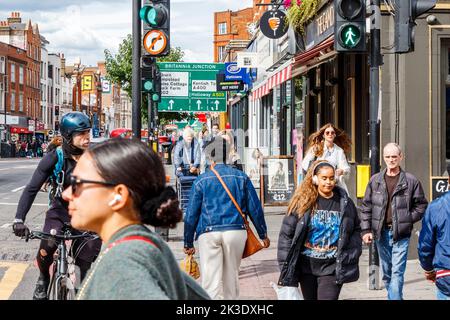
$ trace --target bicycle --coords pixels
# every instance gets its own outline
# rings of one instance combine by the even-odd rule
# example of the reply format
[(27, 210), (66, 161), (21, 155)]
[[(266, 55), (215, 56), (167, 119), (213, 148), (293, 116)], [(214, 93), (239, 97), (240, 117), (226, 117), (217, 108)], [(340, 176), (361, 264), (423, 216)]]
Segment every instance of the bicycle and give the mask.
[[(55, 229), (50, 230), (50, 233), (48, 233), (37, 231), (31, 231), (26, 235), (25, 240), (27, 243), (29, 239), (36, 239), (54, 241), (59, 245), (54, 255), (54, 262), (52, 266), (53, 270), (51, 274), (47, 295), (48, 299), (53, 300), (74, 300), (76, 295), (75, 282), (71, 279), (75, 277), (75, 260), (80, 251), (87, 241), (95, 240), (100, 237), (98, 235), (88, 232), (84, 232), (81, 234), (72, 234), (72, 229), (69, 225), (65, 225), (62, 230), (62, 234), (58, 235)], [(79, 246), (77, 252), (73, 254), (73, 241), (68, 249), (66, 241), (72, 241), (75, 240), (88, 240)]]

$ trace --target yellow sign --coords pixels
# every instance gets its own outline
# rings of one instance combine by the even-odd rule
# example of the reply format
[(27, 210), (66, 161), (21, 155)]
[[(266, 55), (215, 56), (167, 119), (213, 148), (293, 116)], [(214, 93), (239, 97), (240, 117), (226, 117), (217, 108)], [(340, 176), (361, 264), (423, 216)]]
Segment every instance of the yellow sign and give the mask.
[(91, 91), (92, 89), (92, 76), (90, 75), (86, 76), (83, 76), (82, 81), (82, 90), (85, 91)]
[(370, 165), (357, 165), (357, 198), (362, 198), (364, 197), (366, 188), (370, 179)]

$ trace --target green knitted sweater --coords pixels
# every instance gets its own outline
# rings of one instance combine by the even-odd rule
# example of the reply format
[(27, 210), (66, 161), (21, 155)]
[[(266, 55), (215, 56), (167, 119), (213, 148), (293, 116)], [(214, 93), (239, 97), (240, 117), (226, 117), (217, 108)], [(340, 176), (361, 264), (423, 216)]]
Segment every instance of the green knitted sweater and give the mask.
[[(107, 243), (103, 245), (101, 253), (90, 269), (82, 284), (77, 298), (83, 300), (160, 300), (164, 299), (183, 300), (210, 299), (207, 293), (189, 276), (181, 270), (169, 246), (156, 234), (143, 225), (130, 225), (116, 232)], [(144, 241), (136, 240), (122, 242), (112, 247), (105, 253), (106, 248), (112, 243), (129, 236), (142, 236), (152, 241), (157, 247)]]

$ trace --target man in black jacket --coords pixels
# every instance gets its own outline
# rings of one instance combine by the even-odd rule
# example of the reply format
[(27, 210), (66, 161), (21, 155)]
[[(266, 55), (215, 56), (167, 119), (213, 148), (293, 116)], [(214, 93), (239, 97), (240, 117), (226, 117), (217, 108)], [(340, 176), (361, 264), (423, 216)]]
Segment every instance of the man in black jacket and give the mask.
[[(70, 217), (68, 213), (68, 203), (63, 199), (61, 194), (70, 184), (70, 176), (78, 160), (89, 145), (91, 124), (89, 118), (81, 112), (72, 112), (64, 115), (61, 120), (60, 129), (63, 139), (61, 159), (56, 149), (48, 153), (40, 162), (30, 181), (24, 190), (20, 198), (15, 218), (13, 222), (13, 231), (16, 236), (21, 237), (25, 236), (29, 231), (24, 223), (26, 216), (32, 205), (37, 194), (45, 182), (51, 177), (52, 189), (50, 207), (46, 214), (43, 231), (49, 233), (52, 228), (59, 233), (65, 224), (70, 224)], [(50, 277), (49, 269), (53, 261), (53, 255), (57, 248), (53, 241), (42, 240), (37, 255), (37, 263), (40, 273), (33, 296), (34, 300), (46, 300)], [(79, 253), (75, 260), (76, 265), (80, 267), (80, 276), (82, 280), (93, 261), (100, 251), (101, 240), (94, 240), (86, 243), (76, 241), (73, 245), (73, 252), (77, 252), (77, 247), (80, 248)], [(59, 172), (54, 171), (59, 167)]]
[(402, 150), (397, 143), (388, 143), (383, 150), (383, 155), (387, 168), (381, 172), (372, 176), (366, 189), (361, 209), (361, 226), (363, 241), (368, 245), (375, 239), (383, 271), (383, 280), (388, 293), (388, 300), (403, 300), (403, 293), (404, 273), (406, 268), (407, 256), (411, 233), (413, 228), (413, 224), (421, 219), (427, 207), (427, 203), (421, 183), (411, 174), (401, 169), (400, 164), (403, 158)]

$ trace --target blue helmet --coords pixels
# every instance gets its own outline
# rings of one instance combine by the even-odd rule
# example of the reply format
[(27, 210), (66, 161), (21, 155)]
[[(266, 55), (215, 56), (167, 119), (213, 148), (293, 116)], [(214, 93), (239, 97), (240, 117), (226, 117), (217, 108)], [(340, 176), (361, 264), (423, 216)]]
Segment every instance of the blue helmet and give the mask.
[(81, 132), (91, 129), (91, 123), (88, 117), (84, 113), (75, 111), (77, 112), (71, 112), (66, 114), (61, 118), (60, 125), (60, 130), (61, 134), (65, 139), (69, 141), (72, 137), (74, 133)]

